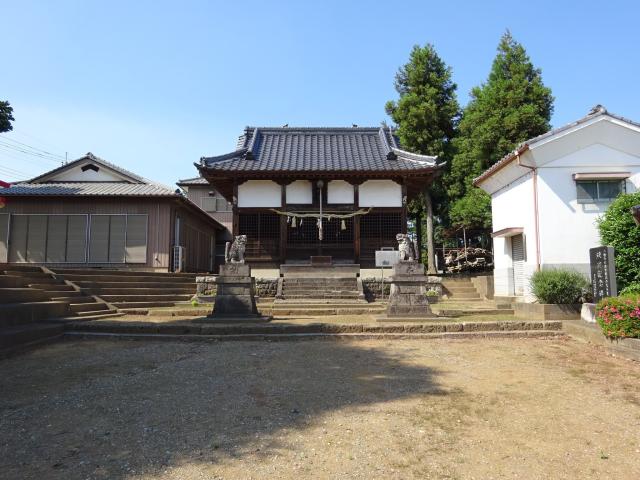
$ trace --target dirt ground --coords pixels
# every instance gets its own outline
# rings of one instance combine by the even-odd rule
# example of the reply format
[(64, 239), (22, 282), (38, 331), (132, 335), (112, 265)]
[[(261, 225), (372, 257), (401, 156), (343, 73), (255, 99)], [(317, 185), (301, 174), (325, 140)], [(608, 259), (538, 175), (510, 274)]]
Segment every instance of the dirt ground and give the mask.
[(0, 477), (4, 479), (348, 479), (640, 479), (640, 364), (606, 356), (601, 349), (567, 339), (523, 340), (226, 342), (208, 343), (119, 341), (64, 341), (0, 362)]

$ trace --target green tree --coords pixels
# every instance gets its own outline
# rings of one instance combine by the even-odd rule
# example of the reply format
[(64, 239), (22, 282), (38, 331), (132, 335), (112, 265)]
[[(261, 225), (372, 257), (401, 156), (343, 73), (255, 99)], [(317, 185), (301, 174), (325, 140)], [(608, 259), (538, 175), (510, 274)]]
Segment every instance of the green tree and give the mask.
[(635, 223), (630, 210), (632, 206), (640, 205), (640, 193), (620, 194), (610, 205), (605, 213), (597, 219), (597, 223), (602, 245), (611, 246), (615, 248), (615, 259), (617, 286), (620, 291), (627, 286), (640, 281), (640, 228)]
[[(456, 152), (445, 180), (448, 197), (451, 207), (450, 222), (472, 226), (482, 226), (485, 218), (490, 218), (490, 205), (486, 194), (478, 192), (472, 184), (473, 179), (516, 147), (519, 143), (549, 131), (554, 99), (549, 88), (544, 85), (540, 69), (534, 67), (523, 46), (513, 39), (508, 30), (500, 40), (488, 79), (485, 83), (472, 89), (470, 102), (464, 109), (457, 137), (454, 142)], [(481, 215), (475, 208), (469, 209), (474, 199), (481, 200), (485, 211)]]
[[(400, 68), (395, 77), (395, 88), (399, 95), (399, 100), (386, 102), (385, 110), (398, 127), (397, 134), (404, 149), (419, 153), (438, 156), (441, 162), (450, 160), (452, 155), (452, 140), (456, 132), (459, 115), (459, 106), (456, 95), (457, 86), (452, 80), (452, 70), (438, 55), (433, 45), (428, 44), (423, 47), (417, 45), (413, 47), (407, 63)], [(411, 204), (408, 208), (416, 220), (416, 229), (420, 238), (423, 212), (426, 220), (427, 254), (429, 271), (435, 272), (433, 233), (433, 204), (444, 206), (445, 192), (436, 182), (431, 189), (425, 188), (421, 198)]]
[(10, 131), (12, 130), (12, 126), (11, 122), (15, 120), (13, 116), (13, 109), (10, 105), (8, 101), (0, 101), (0, 133)]

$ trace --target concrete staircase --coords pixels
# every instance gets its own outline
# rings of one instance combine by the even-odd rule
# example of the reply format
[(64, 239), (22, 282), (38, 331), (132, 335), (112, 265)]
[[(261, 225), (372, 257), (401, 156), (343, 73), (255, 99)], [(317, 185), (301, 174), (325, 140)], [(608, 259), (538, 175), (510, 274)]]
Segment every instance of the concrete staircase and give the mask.
[(432, 307), (432, 309), (442, 315), (455, 317), (478, 314), (489, 315), (505, 315), (510, 316), (514, 314), (514, 311), (510, 304), (503, 304), (481, 297), (473, 283), (469, 277), (446, 277), (442, 279), (443, 294), (448, 297), (443, 299)]
[(170, 273), (96, 269), (59, 269), (55, 270), (56, 275), (72, 282), (80, 287), (84, 291), (96, 296), (114, 306), (121, 313), (132, 313), (155, 307), (170, 307), (180, 303), (188, 302), (196, 292), (195, 274)]
[(467, 302), (481, 302), (483, 301), (472, 282), (470, 278), (466, 277), (444, 277), (442, 283), (443, 293), (447, 295), (447, 300), (458, 302), (458, 301)]
[(7, 292), (6, 295), (13, 296), (15, 303), (23, 303), (28, 301), (29, 295), (42, 297), (55, 302), (65, 302), (69, 308), (65, 318), (70, 319), (77, 317), (88, 320), (109, 316), (113, 316), (117, 313), (115, 308), (83, 291), (78, 287), (63, 280), (44, 268), (34, 266), (10, 265), (3, 271), (5, 279), (15, 279), (11, 282), (21, 284), (32, 293), (23, 292), (19, 294), (15, 292)]
[(282, 296), (274, 301), (270, 309), (262, 307), (260, 310), (274, 316), (315, 316), (338, 315), (357, 315), (383, 313), (385, 305), (367, 303), (360, 291), (358, 284), (358, 278), (354, 276), (331, 278), (286, 277), (281, 278), (282, 286)]
[(301, 300), (312, 299), (317, 300), (321, 299), (328, 300), (348, 300), (359, 301), (361, 300), (356, 277), (332, 278), (291, 278), (283, 277), (282, 293), (285, 300)]

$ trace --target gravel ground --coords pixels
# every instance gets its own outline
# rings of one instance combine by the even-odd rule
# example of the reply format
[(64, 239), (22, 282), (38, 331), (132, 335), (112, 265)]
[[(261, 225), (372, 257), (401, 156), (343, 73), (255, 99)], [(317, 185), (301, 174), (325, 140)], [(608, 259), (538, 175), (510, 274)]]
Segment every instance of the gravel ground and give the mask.
[(640, 473), (640, 365), (604, 355), (603, 350), (566, 339), (525, 340), (233, 342), (209, 343), (110, 341), (64, 341), (0, 362), (0, 478), (7, 479), (340, 479), (349, 478), (376, 479), (639, 479)]

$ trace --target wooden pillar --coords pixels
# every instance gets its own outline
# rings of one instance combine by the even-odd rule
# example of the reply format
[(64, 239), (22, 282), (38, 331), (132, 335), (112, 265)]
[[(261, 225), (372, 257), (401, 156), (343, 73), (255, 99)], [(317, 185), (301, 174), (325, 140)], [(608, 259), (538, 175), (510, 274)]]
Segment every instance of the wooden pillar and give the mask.
[(406, 183), (403, 178), (401, 185), (402, 204), (401, 215), (401, 227), (402, 231), (400, 233), (406, 234), (407, 232), (407, 188)]
[[(287, 236), (287, 217), (283, 215), (280, 215), (280, 259), (281, 263), (285, 263), (286, 258)], [(286, 211), (286, 183), (281, 183), (281, 209)]]
[(233, 217), (232, 224), (232, 233), (234, 237), (239, 235), (239, 223), (238, 200), (238, 182), (234, 181), (233, 187), (232, 212)]
[[(359, 264), (360, 262), (361, 241), (360, 234), (360, 215), (353, 216), (353, 225), (354, 233), (353, 231), (354, 245), (354, 263)], [(359, 184), (353, 185), (354, 189), (354, 210), (357, 210), (359, 207)]]

